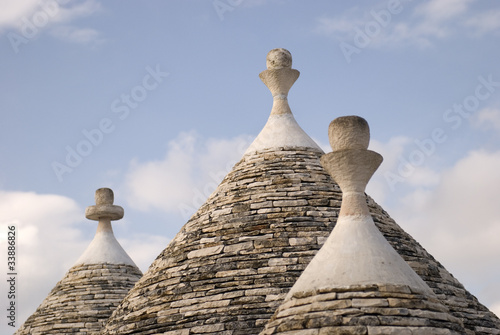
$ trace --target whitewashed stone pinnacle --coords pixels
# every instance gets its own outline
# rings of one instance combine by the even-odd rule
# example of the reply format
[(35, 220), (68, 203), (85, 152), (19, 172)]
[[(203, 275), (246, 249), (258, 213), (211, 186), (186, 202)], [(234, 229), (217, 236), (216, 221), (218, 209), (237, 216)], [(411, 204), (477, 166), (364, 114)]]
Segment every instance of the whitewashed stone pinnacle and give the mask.
[(382, 156), (375, 152), (367, 150), (369, 139), (369, 127), (365, 120), (357, 116), (348, 116), (336, 119), (330, 124), (329, 131), (331, 145), (335, 151), (322, 156), (321, 163), (337, 183), (343, 192), (341, 208), (336, 226), (322, 248), (304, 271), (287, 296), (287, 298), (298, 292), (316, 290), (326, 288), (358, 285), (377, 284), (406, 285), (433, 296), (432, 291), (391, 246), (376, 227), (370, 214), (366, 201), (365, 190), (367, 183), (382, 161)]
[(123, 218), (124, 212), (123, 208), (119, 206), (113, 205), (114, 199), (114, 195), (112, 190), (108, 188), (101, 188), (96, 191), (95, 196), (96, 205), (87, 207), (85, 214), (88, 219), (98, 221), (98, 225), (95, 237), (87, 248), (75, 264), (75, 265), (84, 264), (100, 264), (104, 263), (113, 264), (121, 264), (130, 265), (136, 267), (135, 263), (128, 255), (115, 238), (112, 227), (111, 222)]
[(380, 154), (367, 150), (369, 139), (369, 127), (365, 120), (355, 115), (334, 120), (329, 127), (330, 141), (334, 152), (322, 156), (321, 163), (337, 182), (343, 192), (340, 212), (336, 225), (325, 243), (297, 280), (260, 335), (325, 334), (373, 335), (380, 334), (432, 334), (461, 335), (465, 334), (462, 321), (441, 304), (430, 288), (410, 267), (388, 242), (375, 225), (366, 202), (365, 186), (382, 161)]
[(267, 149), (299, 147), (310, 148), (316, 151), (323, 152), (319, 147), (304, 131), (297, 123), (292, 113), (288, 103), (288, 93), (291, 88), (300, 75), (299, 71), (291, 68), (292, 64), (292, 58), (291, 54), (288, 50), (281, 48), (271, 50), (268, 54), (266, 59), (267, 69), (259, 74), (260, 78), (272, 93), (273, 99), (273, 104), (270, 117), (262, 130), (254, 141), (247, 150), (245, 154), (249, 154)]

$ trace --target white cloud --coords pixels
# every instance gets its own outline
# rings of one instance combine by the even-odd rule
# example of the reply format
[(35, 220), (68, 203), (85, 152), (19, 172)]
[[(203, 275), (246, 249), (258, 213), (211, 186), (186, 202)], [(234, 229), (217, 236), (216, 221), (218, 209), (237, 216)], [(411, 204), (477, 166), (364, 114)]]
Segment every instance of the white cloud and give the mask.
[[(399, 225), (411, 235), (439, 261), (483, 303), (491, 308), (493, 312), (500, 314), (500, 268), (496, 265), (500, 256), (500, 245), (497, 240), (500, 235), (500, 207), (498, 206), (500, 178), (500, 151), (492, 152), (481, 150), (472, 151), (460, 159), (452, 166), (445, 169), (432, 169), (427, 162), (414, 170), (412, 175), (404, 180), (405, 187), (399, 187), (391, 191), (383, 174), (396, 171), (401, 157), (405, 157), (407, 152), (414, 144), (410, 138), (401, 136), (392, 138), (386, 143), (372, 139), (370, 149), (382, 154), (385, 160), (368, 185), (367, 191), (396, 221)], [(495, 111), (494, 115), (500, 114)]]
[(442, 22), (451, 19), (460, 15), (466, 12), (469, 6), (474, 0), (433, 0), (422, 3), (415, 8), (415, 14), (423, 16), (426, 22)]
[(7, 1), (7, 10), (0, 12), (0, 33), (8, 29), (13, 29), (17, 31), (11, 31), (7, 33), (9, 40), (13, 46), (14, 50), (18, 53), (19, 41), (25, 41), (34, 38), (46, 30), (53, 36), (62, 40), (77, 43), (85, 44), (91, 42), (96, 43), (100, 43), (104, 41), (97, 30), (89, 28), (82, 28), (71, 25), (69, 23), (88, 16), (93, 15), (101, 10), (101, 4), (95, 0), (72, 1), (70, 0), (56, 0), (36, 1), (32, 0), (12, 1)]
[(410, 137), (402, 136), (397, 136), (389, 139), (387, 143), (382, 142), (374, 139), (370, 140), (369, 150), (375, 151), (381, 154), (384, 158), (382, 168), (390, 168), (397, 164), (398, 160), (397, 158), (403, 154), (404, 149), (411, 141)]
[(474, 0), (430, 0), (432, 1), (422, 3), (415, 7), (413, 14), (416, 19), (412, 22), (402, 23), (401, 26), (406, 25), (405, 33), (401, 34), (401, 27), (399, 27), (398, 38), (399, 42), (404, 42), (405, 40), (420, 46), (427, 46), (431, 44), (431, 39), (436, 38), (444, 38), (450, 35), (455, 29), (454, 27), (456, 22), (450, 22), (466, 12), (469, 6)]
[(54, 18), (54, 22), (69, 22), (77, 19), (83, 17), (89, 16), (100, 12), (102, 8), (99, 2), (95, 0), (85, 0), (80, 2), (76, 1), (69, 1), (74, 4), (71, 6), (61, 6), (58, 11)]
[(52, 35), (62, 40), (80, 44), (88, 44), (90, 43), (99, 44), (105, 41), (100, 37), (100, 33), (96, 30), (87, 28), (83, 28), (83, 29), (71, 26), (59, 26), (52, 29), (51, 32)]
[(35, 0), (4, 0), (2, 3), (2, 10), (0, 13), (0, 27), (20, 28), (28, 21), (39, 28), (43, 28), (47, 23), (66, 22), (72, 21), (79, 18), (95, 14), (101, 10), (101, 5), (95, 0), (73, 1), (67, 1), (49, 0), (45, 1)]
[[(83, 231), (94, 232), (98, 223), (85, 219), (84, 210), (73, 200), (63, 196), (51, 194), (39, 194), (32, 192), (16, 192), (0, 191), (0, 250), (7, 250), (7, 235), (8, 227), (14, 225), (16, 229), (17, 244), (16, 267), (18, 282), (18, 290), (17, 305), (23, 307), (19, 309), (15, 325), (20, 326), (29, 315), (33, 313), (50, 291), (73, 265), (89, 244), (91, 239)], [(152, 261), (168, 245), (168, 238), (160, 236), (147, 234), (135, 234), (125, 238), (117, 237), (124, 248), (141, 270), (145, 271)], [(0, 327), (0, 333), (5, 333), (13, 331), (3, 323)], [(7, 273), (6, 262), (0, 264), (1, 273)], [(1, 281), (0, 290), (6, 292), (6, 281)]]
[(483, 13), (479, 14), (470, 18), (465, 21), (465, 25), (469, 27), (475, 28), (475, 34), (480, 35), (491, 32), (498, 32), (500, 29), (500, 10), (493, 10)]
[(131, 207), (143, 210), (148, 210), (151, 208), (160, 208), (168, 211), (176, 209), (178, 200), (188, 198), (190, 194), (190, 189), (194, 187), (194, 183), (191, 179), (193, 164), (194, 145), (196, 140), (194, 133), (183, 133), (175, 140), (170, 142), (168, 146), (168, 150), (163, 160), (140, 163), (135, 160), (131, 163), (130, 170), (126, 178), (126, 184), (128, 191), (128, 202)]
[(2, 9), (0, 12), (0, 28), (5, 27), (10, 27), (18, 25), (20, 20), (36, 11), (40, 5), (40, 0), (2, 0)]
[(500, 316), (500, 282), (497, 275), (496, 279), (495, 277), (490, 280), (485, 279), (486, 283), (480, 293), (480, 296), (485, 298), (479, 301), (484, 304), (494, 313), (498, 316)]
[[(62, 196), (47, 194), (38, 194), (30, 192), (10, 192), (0, 191), (0, 231), (5, 234), (8, 226), (15, 225), (17, 230), (17, 271), (19, 278), (19, 293), (18, 304), (23, 307), (20, 311), (18, 322), (25, 319), (39, 304), (74, 261), (85, 246), (82, 242), (82, 236), (75, 224), (82, 220), (83, 212), (73, 200)], [(2, 238), (0, 242), (0, 250), (6, 250), (5, 240)]]
[[(387, 197), (393, 197), (394, 193), (394, 189), (401, 183), (412, 186), (431, 186), (437, 182), (438, 176), (425, 165), (419, 166), (408, 165), (408, 156), (407, 151), (414, 145), (410, 137), (403, 136), (391, 137), (387, 143), (385, 143), (375, 140), (371, 140), (369, 149), (375, 151), (383, 156), (383, 162), (372, 178), (367, 188), (367, 193), (371, 195), (377, 202), (384, 202)], [(388, 179), (388, 174), (395, 174), (401, 179), (396, 182), (396, 187), (391, 186), (391, 179)], [(401, 174), (400, 169), (404, 169), (405, 173)]]
[(130, 206), (142, 210), (154, 209), (181, 214), (185, 220), (198, 209), (215, 189), (225, 175), (230, 172), (234, 164), (240, 160), (251, 139), (247, 136), (242, 135), (231, 139), (204, 139), (194, 132), (182, 133), (175, 139), (169, 142), (166, 154), (162, 160), (145, 162), (133, 161), (126, 177), (127, 200)]
[(361, 49), (367, 47), (376, 48), (380, 47), (412, 45), (423, 48), (432, 46), (436, 39), (442, 39), (458, 33), (470, 33), (470, 27), (474, 28), (475, 36), (500, 29), (500, 11), (480, 11), (472, 7), (475, 0), (432, 0), (424, 2), (417, 2), (401, 1), (397, 10), (390, 12), (381, 4), (364, 8), (354, 7), (342, 13), (331, 17), (323, 16), (317, 19), (313, 32), (333, 37)]
[(362, 22), (358, 18), (358, 21), (350, 20), (344, 17), (342, 17), (337, 19), (333, 18), (322, 17), (322, 18), (317, 19), (317, 25), (315, 29), (316, 32), (328, 35), (339, 33), (344, 34), (351, 33), (356, 26)]
[[(371, 140), (370, 149), (383, 155), (384, 161), (368, 185), (367, 192), (393, 216), (400, 225), (413, 236), (469, 289), (485, 304), (500, 312), (500, 269), (496, 265), (500, 256), (500, 245), (497, 240), (500, 235), (500, 207), (498, 206), (500, 178), (500, 151), (492, 152), (480, 150), (472, 151), (449, 168), (441, 170), (431, 168), (434, 157), (429, 156), (422, 165), (414, 167), (413, 173), (404, 178), (404, 186), (391, 190), (384, 176), (385, 172), (397, 172), (402, 157), (408, 159), (408, 152), (416, 147), (411, 138), (399, 135), (386, 142)], [(493, 114), (495, 120), (500, 114), (497, 110), (482, 113), (491, 121)]]
[(469, 6), (474, 0), (431, 0), (431, 1), (420, 3), (413, 8), (412, 15), (404, 21), (388, 26), (385, 32), (376, 45), (381, 46), (388, 45), (411, 44), (420, 47), (427, 47), (432, 45), (433, 39), (439, 39), (447, 37), (455, 30), (456, 21), (451, 20), (456, 19), (466, 12)]
[(500, 109), (492, 108), (485, 108), (474, 114), (473, 118), (471, 120), (473, 126), (477, 128), (483, 129), (487, 129), (500, 130)]
[(499, 301), (495, 303), (490, 305), (489, 308), (489, 309), (499, 317), (500, 317), (500, 301)]
[(437, 184), (430, 188), (415, 187), (413, 191), (403, 197), (394, 205), (385, 208), (396, 220), (399, 224), (413, 236), (470, 290), (477, 295), (480, 301), (488, 305), (500, 300), (500, 294), (481, 294), (487, 284), (484, 278), (490, 278), (494, 284), (494, 290), (500, 293), (500, 269), (496, 266), (500, 252), (500, 245), (497, 240), (500, 235), (500, 208), (498, 204), (498, 185), (500, 185), (500, 152), (472, 151), (448, 170), (441, 172)]
[(352, 36), (356, 27), (360, 26), (366, 22), (369, 18), (361, 12), (359, 7), (357, 6), (349, 9), (341, 15), (333, 17), (328, 17), (324, 16), (317, 19), (316, 21), (316, 25), (313, 29), (315, 33), (326, 35), (334, 36), (341, 39), (347, 36)]
[[(354, 7), (339, 15), (332, 17), (321, 17), (317, 19), (316, 25), (313, 30), (316, 33), (331, 36), (341, 41), (362, 49), (366, 47), (378, 47), (393, 46), (407, 44), (411, 44), (423, 47), (429, 46), (428, 34), (443, 37), (446, 33), (439, 25), (439, 21), (435, 21), (425, 16), (426, 10), (422, 9), (418, 10), (412, 8), (408, 2), (401, 2), (399, 7), (391, 12), (386, 8), (378, 6), (367, 7), (365, 8)], [(413, 12), (413, 16), (407, 14)]]
[(159, 255), (166, 247), (170, 241), (170, 239), (162, 236), (145, 234), (134, 234), (133, 239), (129, 238), (118, 238), (119, 243), (129, 255), (136, 265), (140, 268), (143, 273), (148, 269), (155, 257)]

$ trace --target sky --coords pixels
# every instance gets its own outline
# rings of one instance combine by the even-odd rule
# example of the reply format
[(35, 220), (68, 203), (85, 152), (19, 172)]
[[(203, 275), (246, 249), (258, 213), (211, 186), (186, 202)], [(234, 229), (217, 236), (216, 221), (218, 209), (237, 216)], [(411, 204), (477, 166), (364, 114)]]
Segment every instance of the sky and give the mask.
[[(500, 316), (500, 195), (500, 4), (493, 1), (463, 0), (418, 0), (348, 1), (212, 0), (200, 1), (0, 0), (0, 250), (4, 255), (0, 267), (7, 278), (7, 241), (10, 226), (16, 232), (16, 327), (7, 326), (6, 316), (1, 317), (0, 333), (10, 333), (22, 324), (83, 252), (94, 236), (97, 222), (85, 219), (84, 208), (94, 204), (94, 190), (107, 186), (115, 191), (115, 204), (125, 208), (125, 218), (113, 223), (116, 238), (144, 273), (147, 268), (236, 163), (265, 124), (271, 109), (273, 97), (257, 75), (266, 68), (266, 53), (274, 48), (286, 48), (293, 54), (293, 67), (302, 73), (287, 97), (298, 124), (328, 153), (328, 122), (341, 115), (360, 115), (371, 124), (371, 149), (384, 155), (384, 161), (366, 190), (393, 218), (489, 308)], [(0, 281), (2, 311), (9, 306), (7, 279)]]

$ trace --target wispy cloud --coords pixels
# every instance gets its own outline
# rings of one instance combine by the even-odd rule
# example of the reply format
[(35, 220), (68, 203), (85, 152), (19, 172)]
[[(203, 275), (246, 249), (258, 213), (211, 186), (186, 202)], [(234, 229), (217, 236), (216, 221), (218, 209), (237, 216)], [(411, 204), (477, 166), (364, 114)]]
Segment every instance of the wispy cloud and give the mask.
[(479, 36), (492, 32), (500, 32), (500, 10), (493, 10), (487, 12), (476, 15), (469, 18), (465, 21), (465, 25), (474, 29), (474, 35)]
[(466, 12), (470, 4), (476, 0), (431, 0), (420, 4), (416, 7), (414, 13), (422, 17), (425, 22), (431, 22), (440, 23), (456, 17)]
[[(404, 166), (405, 170), (408, 165), (402, 159), (406, 151), (415, 145), (411, 138), (404, 136), (395, 136), (385, 143), (375, 140), (371, 140), (370, 145), (370, 150), (374, 150), (382, 155), (384, 159), (377, 172), (369, 184), (367, 190), (372, 197), (378, 201), (383, 202), (389, 197), (393, 197), (394, 193), (387, 179), (387, 173), (391, 173)], [(440, 175), (425, 165), (420, 166), (412, 166), (412, 170), (405, 171), (404, 176), (404, 182), (406, 186), (412, 187), (433, 187), (440, 181)]]
[(128, 196), (128, 202), (131, 207), (144, 211), (153, 209), (182, 215), (185, 220), (197, 210), (214, 190), (226, 174), (230, 172), (234, 164), (239, 161), (251, 141), (249, 136), (243, 135), (230, 139), (223, 139), (213, 138), (205, 139), (195, 132), (182, 133), (168, 144), (167, 152), (162, 160), (143, 162), (133, 161), (126, 175), (126, 188)]
[(345, 37), (347, 35), (354, 35), (354, 30), (357, 26), (361, 26), (369, 18), (361, 10), (358, 6), (356, 6), (351, 8), (345, 12), (341, 15), (332, 17), (324, 16), (317, 19), (316, 25), (313, 29), (314, 32), (320, 34), (325, 35), (329, 35), (341, 38)]
[(55, 22), (62, 22), (64, 23), (72, 21), (82, 17), (90, 16), (99, 12), (102, 10), (102, 6), (98, 1), (94, 0), (85, 0), (80, 2), (72, 1), (73, 5), (67, 6), (68, 7), (61, 6), (59, 11), (55, 18)]
[(2, 0), (2, 9), (0, 12), (0, 29), (7, 27), (13, 27), (17, 26), (22, 18), (32, 14), (38, 9), (40, 8), (40, 0)]
[(130, 169), (126, 177), (126, 185), (128, 197), (128, 202), (131, 207), (141, 210), (148, 210), (152, 208), (157, 208), (167, 211), (176, 210), (178, 201), (189, 198), (190, 190), (194, 185), (191, 179), (193, 164), (194, 147), (196, 140), (196, 135), (193, 133), (183, 133), (176, 139), (169, 143), (167, 152), (164, 159), (146, 162), (138, 162), (136, 159), (131, 162)]
[[(399, 193), (395, 202), (383, 206), (399, 224), (413, 236), (469, 289), (479, 295), (482, 302), (499, 312), (500, 293), (500, 284), (497, 280), (493, 283), (484, 282), (484, 278), (499, 278), (500, 269), (494, 265), (500, 253), (498, 238), (500, 234), (500, 209), (498, 205), (497, 187), (500, 183), (500, 151), (488, 152), (481, 149), (470, 152), (447, 169), (438, 171), (427, 168), (422, 178), (416, 176), (406, 193)], [(376, 172), (374, 180), (382, 183), (380, 170)], [(395, 198), (394, 194), (384, 193), (383, 198)], [(384, 203), (375, 197), (376, 201)]]
[(57, 26), (51, 30), (51, 35), (58, 38), (69, 42), (81, 44), (89, 44), (91, 43), (95, 45), (103, 43), (105, 40), (101, 36), (100, 32), (96, 30), (88, 28), (79, 28), (71, 26)]
[(412, 45), (419, 47), (428, 47), (433, 45), (437, 40), (449, 37), (459, 33), (469, 33), (472, 26), (475, 36), (500, 30), (500, 10), (487, 12), (474, 8), (475, 0), (433, 0), (424, 2), (401, 1), (398, 9), (391, 12), (388, 1), (385, 8), (383, 4), (365, 8), (353, 7), (343, 13), (332, 16), (323, 16), (318, 18), (313, 29), (315, 33), (326, 35), (351, 44), (355, 45), (356, 36), (363, 35), (368, 36), (369, 42), (361, 48), (370, 46), (374, 48), (379, 47)]
[(449, 36), (452, 32), (457, 22), (452, 20), (458, 18), (466, 12), (469, 6), (474, 0), (432, 0), (415, 6), (412, 14), (412, 18), (404, 22), (400, 22), (398, 27), (392, 31), (389, 30), (388, 36), (393, 36), (386, 41), (391, 41), (399, 43), (403, 42), (407, 42), (422, 46), (427, 46), (431, 44), (433, 39), (440, 39)]
[(471, 120), (472, 125), (477, 128), (486, 130), (491, 129), (495, 130), (500, 131), (500, 109), (488, 107), (481, 110), (475, 114)]
[(45, 1), (35, 0), (4, 0), (2, 3), (2, 10), (0, 13), (0, 29), (6, 27), (19, 29), (28, 21), (39, 28), (43, 28), (47, 25), (57, 23), (67, 23), (79, 18), (89, 16), (101, 11), (102, 7), (96, 0), (70, 1), (65, 1), (49, 0)]
[(18, 2), (7, 1), (6, 10), (0, 13), (0, 34), (6, 34), (9, 41), (14, 52), (17, 53), (27, 44), (33, 39), (48, 31), (53, 36), (62, 40), (82, 44), (88, 44), (91, 42), (95, 44), (101, 43), (105, 40), (100, 37), (100, 33), (96, 29), (77, 27), (75, 24), (78, 19), (89, 16), (101, 11), (101, 4), (95, 0), (72, 1), (68, 0), (63, 1), (51, 0), (42, 1), (22, 0)]

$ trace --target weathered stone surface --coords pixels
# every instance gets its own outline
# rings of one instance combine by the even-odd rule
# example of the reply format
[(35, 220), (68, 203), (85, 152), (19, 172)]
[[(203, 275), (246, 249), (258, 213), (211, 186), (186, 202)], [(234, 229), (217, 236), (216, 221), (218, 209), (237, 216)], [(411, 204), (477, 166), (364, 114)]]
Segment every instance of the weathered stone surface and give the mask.
[[(320, 334), (365, 334), (370, 335), (385, 334), (452, 334), (457, 335), (466, 333), (459, 318), (451, 316), (448, 312), (443, 313), (443, 307), (433, 297), (426, 297), (416, 293), (409, 294), (401, 301), (400, 305), (407, 305), (406, 309), (396, 309), (389, 307), (388, 299), (372, 297), (381, 296), (399, 295), (401, 291), (408, 291), (409, 287), (390, 285), (371, 285), (363, 287), (357, 285), (350, 288), (330, 288), (329, 292), (321, 293), (316, 291), (294, 297), (280, 306), (260, 335), (285, 334), (287, 330), (306, 331), (316, 331)], [(341, 295), (346, 299), (339, 299)], [(397, 301), (399, 298), (390, 298)], [(350, 292), (353, 297), (348, 297)], [(390, 292), (392, 288), (396, 292)]]
[[(320, 152), (298, 147), (291, 154), (289, 149), (269, 150), (245, 156), (226, 177), (216, 191), (182, 229), (157, 259), (119, 307), (104, 329), (103, 334), (147, 334), (186, 329), (209, 322), (224, 323), (232, 334), (258, 334), (283, 300), (285, 295), (328, 236), (335, 223), (340, 208), (341, 192), (319, 163)], [(500, 326), (499, 320), (490, 312), (413, 239), (400, 228), (371, 198), (367, 198), (371, 214), (377, 226), (389, 242), (434, 291), (452, 314), (462, 319), (466, 328), (478, 334), (493, 334)], [(274, 199), (291, 188), (304, 193), (286, 199), (307, 201), (307, 206), (289, 207), (290, 211), (274, 206)], [(231, 213), (233, 198), (246, 199), (237, 202), (247, 204), (260, 203), (269, 213), (253, 213), (247, 212)], [(202, 307), (210, 296), (229, 293), (238, 295), (225, 306), (207, 309)], [(272, 292), (261, 291), (260, 300), (245, 302), (237, 297), (247, 296), (246, 292), (270, 288)], [(170, 305), (195, 293), (190, 299), (190, 310), (178, 310)], [(248, 180), (249, 174), (261, 181), (271, 182), (251, 187), (245, 184), (235, 185), (242, 180)], [(157, 307), (164, 311), (174, 309), (175, 318), (159, 318)], [(201, 255), (199, 250), (222, 248), (220, 253)], [(388, 300), (390, 311), (401, 307), (396, 300)], [(409, 288), (402, 288), (398, 291), (390, 294), (411, 294)], [(196, 253), (201, 257), (187, 258), (192, 251)], [(390, 298), (381, 290), (378, 297)], [(238, 323), (242, 318), (246, 322), (244, 327)], [(253, 242), (253, 248), (243, 243)], [(258, 159), (268, 154), (269, 159)], [(286, 169), (288, 177), (282, 177)]]
[[(329, 137), (333, 152), (321, 157), (321, 163), (338, 183), (344, 194), (336, 226), (322, 247), (302, 273), (285, 298), (285, 302), (279, 307), (261, 334), (282, 334), (292, 330), (316, 330), (320, 333), (333, 334), (355, 334), (384, 333), (388, 327), (399, 326), (398, 332), (412, 334), (410, 327), (418, 328), (431, 326), (439, 330), (452, 331), (458, 333), (465, 333), (461, 320), (450, 315), (448, 309), (438, 302), (428, 286), (390, 245), (374, 224), (368, 208), (364, 191), (368, 181), (381, 161), (381, 156), (367, 150), (369, 142), (369, 129), (366, 120), (356, 116), (337, 118), (330, 125)], [(393, 304), (402, 307), (397, 309), (390, 307), (389, 298)], [(417, 310), (412, 302), (416, 302), (423, 307)]]
[(104, 264), (95, 264), (93, 265), (79, 265), (72, 267), (61, 281), (55, 287), (33, 314), (25, 322), (15, 334), (19, 335), (50, 334), (98, 334), (106, 321), (115, 309), (142, 274), (136, 267), (130, 265)]

